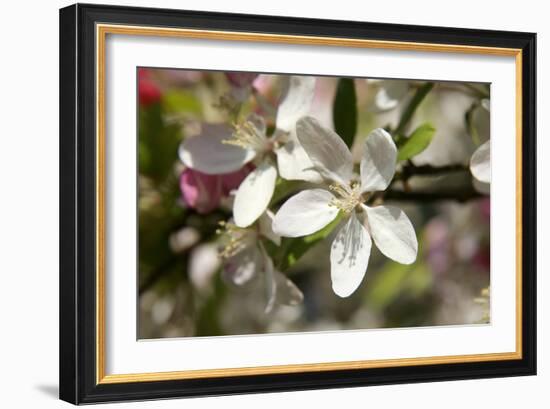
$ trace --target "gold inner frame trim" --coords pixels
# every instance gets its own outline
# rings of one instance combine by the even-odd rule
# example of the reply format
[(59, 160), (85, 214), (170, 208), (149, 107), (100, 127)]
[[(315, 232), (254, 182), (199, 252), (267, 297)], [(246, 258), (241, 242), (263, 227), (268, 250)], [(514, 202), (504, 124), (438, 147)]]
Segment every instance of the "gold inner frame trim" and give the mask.
[[(138, 26), (106, 24), (96, 24), (96, 205), (96, 383), (101, 384), (211, 378), (221, 377), (343, 370), (457, 363), (511, 360), (522, 359), (522, 170), (522, 49), (427, 43), (373, 40), (312, 36), (302, 36), (259, 33)], [(504, 56), (515, 56), (516, 74), (516, 275), (516, 347), (514, 352), (390, 359), (267, 366), (143, 373), (119, 374), (105, 374), (105, 208), (104, 204), (105, 196), (105, 44), (107, 34), (145, 36), (232, 41), (328, 46), (413, 51), (455, 53)]]

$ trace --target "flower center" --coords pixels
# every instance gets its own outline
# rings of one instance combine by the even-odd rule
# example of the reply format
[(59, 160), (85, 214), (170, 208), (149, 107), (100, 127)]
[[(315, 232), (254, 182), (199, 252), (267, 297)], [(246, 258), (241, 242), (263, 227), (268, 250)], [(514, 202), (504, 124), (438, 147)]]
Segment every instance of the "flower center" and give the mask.
[(251, 149), (261, 153), (270, 149), (271, 144), (263, 132), (251, 121), (246, 121), (243, 123), (234, 125), (234, 131), (231, 138), (222, 141), (222, 143), (237, 146), (246, 149)]
[(329, 206), (334, 206), (342, 211), (347, 214), (351, 213), (358, 205), (362, 203), (363, 199), (361, 193), (361, 187), (359, 183), (353, 182), (349, 188), (338, 184), (334, 184), (329, 186), (329, 190), (335, 193), (337, 196), (330, 201)]
[(219, 251), (220, 257), (227, 259), (237, 254), (244, 249), (250, 244), (252, 237), (250, 229), (245, 229), (237, 227), (234, 223), (222, 221), (218, 223), (220, 227), (216, 231), (217, 234), (223, 236), (225, 240)]

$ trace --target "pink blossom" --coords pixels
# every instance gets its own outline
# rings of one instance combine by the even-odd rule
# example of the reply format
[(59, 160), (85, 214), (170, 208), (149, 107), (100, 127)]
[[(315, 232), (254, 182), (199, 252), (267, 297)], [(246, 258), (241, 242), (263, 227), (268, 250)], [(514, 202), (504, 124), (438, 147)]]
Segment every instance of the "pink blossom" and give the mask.
[(249, 167), (245, 167), (235, 172), (221, 175), (209, 175), (189, 168), (182, 172), (180, 179), (180, 188), (183, 199), (187, 206), (194, 209), (199, 213), (204, 214), (210, 212), (219, 206), (222, 197), (228, 196), (230, 192), (238, 187), (242, 181), (250, 171)]
[(225, 74), (227, 79), (232, 85), (239, 88), (244, 87), (251, 85), (258, 76), (258, 73), (242, 72), (226, 72)]

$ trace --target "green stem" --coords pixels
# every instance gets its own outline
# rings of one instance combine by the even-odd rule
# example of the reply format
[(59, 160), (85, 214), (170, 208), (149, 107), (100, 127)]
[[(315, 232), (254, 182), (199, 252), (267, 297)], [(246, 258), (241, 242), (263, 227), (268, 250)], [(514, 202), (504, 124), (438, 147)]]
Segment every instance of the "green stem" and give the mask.
[(415, 93), (413, 97), (405, 109), (401, 117), (397, 127), (394, 133), (396, 135), (402, 135), (409, 123), (417, 109), (426, 96), (432, 89), (434, 86), (434, 82), (427, 82), (427, 83), (418, 88)]
[(489, 94), (483, 90), (471, 84), (467, 83), (463, 83), (463, 86), (474, 92), (479, 98), (489, 98)]
[(478, 133), (473, 120), (473, 116), (475, 112), (480, 106), (477, 101), (473, 103), (464, 116), (467, 130), (476, 146), (480, 144), (479, 134)]

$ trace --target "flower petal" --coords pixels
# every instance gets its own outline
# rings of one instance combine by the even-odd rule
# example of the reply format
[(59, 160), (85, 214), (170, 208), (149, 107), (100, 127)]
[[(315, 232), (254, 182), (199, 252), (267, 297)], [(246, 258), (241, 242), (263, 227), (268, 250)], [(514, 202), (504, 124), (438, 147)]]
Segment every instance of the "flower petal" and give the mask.
[(366, 139), (365, 143), (364, 152), (360, 167), (362, 191), (381, 191), (385, 190), (393, 178), (395, 171), (397, 155), (397, 148), (390, 134), (381, 128), (372, 131)]
[(359, 286), (366, 272), (370, 255), (371, 247), (371, 239), (366, 229), (358, 220), (354, 212), (342, 227), (333, 241), (330, 254), (332, 287), (335, 293), (341, 297), (347, 297), (353, 293)]
[(258, 221), (259, 223), (259, 228), (260, 234), (268, 239), (278, 246), (281, 244), (281, 237), (274, 232), (272, 227), (274, 218), (274, 214), (269, 210), (261, 215)]
[(407, 93), (409, 89), (408, 82), (403, 80), (384, 80), (379, 82), (380, 88), (375, 96), (375, 104), (379, 111), (383, 111), (390, 110), (394, 108), (398, 105), (400, 101)]
[(290, 139), (281, 147), (276, 150), (277, 159), (279, 172), (281, 177), (288, 180), (302, 180), (314, 183), (322, 183), (322, 176), (315, 170), (314, 166), (306, 152), (297, 140)]
[(206, 174), (223, 174), (233, 172), (238, 170), (246, 163), (252, 160), (256, 154), (253, 150), (248, 150), (235, 146), (222, 143), (223, 140), (230, 139), (233, 131), (230, 127), (220, 124), (203, 124), (201, 134), (188, 138), (179, 146), (179, 156), (182, 162), (187, 166)]
[(265, 250), (263, 251), (264, 257), (264, 269), (265, 289), (267, 302), (264, 311), (266, 314), (272, 311), (275, 304), (277, 293), (277, 284), (275, 278), (273, 262), (270, 257), (266, 254)]
[(282, 273), (276, 270), (274, 271), (276, 286), (277, 284), (277, 301), (282, 304), (287, 305), (295, 305), (300, 304), (303, 300), (303, 294), (299, 288), (288, 278)]
[(223, 275), (224, 279), (236, 285), (242, 286), (251, 280), (259, 269), (263, 267), (263, 260), (262, 255), (256, 246), (250, 246), (231, 257), (224, 262), (223, 271)]
[(295, 195), (285, 202), (276, 214), (273, 223), (273, 229), (276, 234), (287, 237), (299, 237), (311, 234), (323, 228), (336, 218), (339, 212), (337, 208), (329, 205), (334, 196), (328, 191), (321, 189), (312, 189), (302, 191)]
[(297, 305), (303, 301), (303, 294), (294, 283), (283, 274), (274, 268), (273, 262), (264, 249), (261, 250), (264, 258), (264, 264), (265, 274), (267, 303), (265, 309), (265, 313), (271, 312), (276, 303), (287, 305)]
[(411, 264), (416, 260), (418, 249), (418, 244), (416, 234), (413, 226), (406, 214), (399, 208), (391, 206), (383, 206), (369, 207), (362, 205), (363, 208), (367, 215), (367, 222), (369, 230), (376, 245), (383, 254), (396, 261), (403, 264)]
[(325, 178), (347, 186), (352, 178), (353, 170), (352, 156), (348, 148), (340, 137), (336, 133), (329, 129), (325, 128), (315, 119), (311, 117), (306, 117), (299, 120), (296, 126), (297, 137), (300, 143), (314, 165), (316, 170)]
[(270, 161), (265, 160), (243, 180), (236, 193), (233, 209), (235, 224), (239, 227), (247, 227), (256, 221), (266, 210), (274, 191), (277, 174), (277, 169)]
[(297, 121), (302, 117), (308, 114), (314, 96), (315, 84), (316, 82), (315, 77), (307, 76), (290, 76), (288, 89), (279, 106), (277, 111), (276, 128), (286, 132), (290, 132), (294, 130)]
[(490, 140), (487, 140), (486, 142), (479, 146), (472, 156), (470, 163), (470, 169), (474, 177), (480, 181), (486, 183), (491, 183), (490, 153)]

